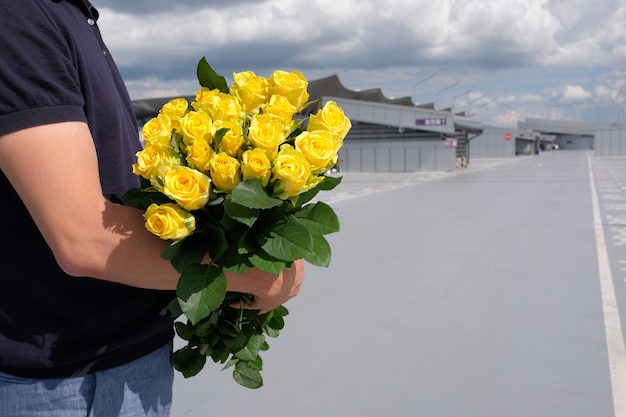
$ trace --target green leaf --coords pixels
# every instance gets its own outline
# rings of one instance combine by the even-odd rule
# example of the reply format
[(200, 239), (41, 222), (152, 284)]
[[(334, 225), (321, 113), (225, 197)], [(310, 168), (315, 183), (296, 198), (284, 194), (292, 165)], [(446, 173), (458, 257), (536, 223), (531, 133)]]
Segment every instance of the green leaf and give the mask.
[(185, 378), (193, 377), (201, 371), (206, 362), (206, 356), (201, 354), (198, 349), (194, 349), (187, 346), (178, 350), (172, 354), (172, 363), (175, 369), (181, 372)]
[(252, 335), (249, 339), (246, 345), (240, 350), (234, 353), (235, 357), (244, 361), (254, 361), (258, 356), (261, 348), (266, 338), (262, 335)]
[(142, 188), (134, 188), (130, 189), (122, 196), (122, 200), (125, 205), (143, 210), (144, 212), (151, 203), (163, 204), (171, 201), (169, 198), (152, 187), (150, 183), (142, 177), (141, 179)]
[(241, 233), (236, 245), (237, 247), (237, 253), (244, 255), (259, 253), (260, 247), (258, 241), (258, 231), (254, 229), (248, 229)]
[[(275, 329), (271, 327), (268, 327), (264, 329), (267, 336), (272, 338), (276, 338), (280, 335), (280, 331), (279, 329)], [(266, 347), (269, 348), (269, 345)], [(261, 349), (264, 350), (266, 349)]]
[(287, 308), (283, 305), (279, 305), (279, 306), (269, 312), (268, 313), (268, 323), (276, 317), (284, 317), (290, 314)]
[(251, 208), (238, 204), (229, 199), (224, 200), (224, 206), (225, 214), (229, 217), (249, 227), (253, 226), (257, 219), (259, 214), (259, 209)]
[(175, 258), (180, 252), (183, 240), (179, 240), (179, 241), (172, 242), (171, 244), (164, 249), (161, 255), (163, 259), (171, 260)]
[(137, 208), (144, 209), (143, 202), (145, 195), (141, 188), (132, 188), (125, 192), (122, 196), (122, 200), (124, 204), (128, 206)]
[(201, 247), (201, 244), (206, 244), (208, 252), (213, 259), (220, 257), (224, 252), (228, 250), (228, 241), (224, 229), (209, 223), (210, 222), (205, 222), (202, 227), (206, 227), (207, 232), (200, 236), (196, 235), (191, 237), (197, 237), (199, 241), (196, 246)]
[(323, 267), (327, 267), (330, 265), (331, 257), (331, 248), (328, 242), (324, 236), (320, 235), (313, 235), (313, 248), (309, 254), (304, 257), (305, 260), (313, 265)]
[(343, 177), (339, 177), (325, 176), (325, 178), (319, 186), (322, 191), (328, 191), (333, 189), (341, 183)]
[(281, 305), (267, 313), (268, 315), (266, 322), (264, 325), (268, 327), (272, 328), (276, 330), (280, 330), (284, 328), (284, 317), (289, 314), (288, 309), (282, 305)]
[(239, 333), (232, 336), (232, 338), (223, 338), (222, 341), (229, 349), (234, 350), (239, 350), (244, 349), (246, 345), (249, 341), (249, 339), (244, 333)]
[(187, 269), (190, 265), (201, 263), (207, 250), (203, 244), (207, 240), (203, 240), (200, 235), (192, 235), (171, 245), (165, 249), (162, 255), (165, 259), (170, 259), (171, 263), (180, 274)]
[(262, 186), (261, 182), (258, 179), (254, 178), (239, 183), (232, 191), (232, 200), (233, 202), (242, 206), (254, 209), (266, 209), (279, 206), (283, 204), (282, 200), (275, 198), (269, 196)]
[(172, 151), (174, 155), (178, 156), (181, 160), (185, 160), (187, 155), (186, 148), (184, 141), (183, 136), (178, 130), (174, 129), (170, 137), (170, 142)]
[(193, 337), (194, 333), (194, 327), (188, 324), (180, 322), (176, 322), (175, 324), (174, 322), (174, 327), (178, 336), (184, 340), (188, 341)]
[(216, 73), (207, 61), (204, 56), (198, 63), (197, 68), (197, 77), (200, 85), (209, 89), (218, 89), (220, 92), (228, 94), (229, 93), (229, 89), (225, 78)]
[(321, 191), (328, 191), (334, 189), (341, 181), (343, 177), (338, 177), (324, 176), (324, 180), (310, 190), (306, 192), (299, 195), (296, 201), (295, 205), (299, 207), (305, 204), (311, 200)]
[(240, 361), (235, 364), (235, 369), (233, 372), (233, 377), (238, 384), (247, 388), (253, 389), (260, 388), (263, 384), (263, 380), (261, 375), (259, 371), (255, 369), (247, 363), (243, 361)]
[[(251, 368), (256, 370), (260, 372), (263, 368), (263, 360), (261, 356), (257, 356), (254, 360), (249, 361), (245, 361)], [(268, 344), (264, 342), (261, 349), (262, 351), (264, 346), (270, 346)], [(269, 350), (266, 347), (265, 351)]]
[(238, 253), (236, 245), (231, 246), (218, 258), (213, 258), (214, 262), (224, 269), (226, 271), (233, 273), (240, 273), (249, 270), (252, 266), (248, 261), (248, 254), (240, 254)]
[(278, 337), (280, 332), (284, 327), (285, 324), (284, 317), (289, 314), (287, 309), (282, 305), (267, 313), (266, 312), (267, 316), (263, 324), (263, 328), (265, 332), (268, 336), (273, 338)]
[(272, 259), (268, 259), (260, 256), (260, 254), (257, 254), (250, 256), (249, 260), (251, 264), (257, 268), (262, 270), (273, 275), (279, 275), (286, 266), (286, 262), (284, 261)]
[(218, 311), (213, 311), (209, 316), (209, 317), (202, 320), (194, 327), (194, 333), (199, 337), (207, 337), (215, 328), (218, 321), (219, 317)]
[(260, 238), (261, 248), (271, 256), (277, 259), (290, 262), (298, 259), (305, 258), (313, 248), (313, 243), (312, 236), (308, 229), (293, 216), (289, 216), (287, 220), (274, 225), (269, 233), (269, 237)]
[(175, 319), (177, 318), (183, 314), (182, 309), (181, 309), (177, 298), (175, 298), (159, 313), (162, 315), (168, 315), (168, 313), (171, 318)]
[(250, 270), (252, 266), (246, 263), (242, 262), (228, 262), (233, 260), (229, 259), (223, 262), (222, 259), (224, 258), (220, 258), (220, 262), (223, 266), (224, 270), (230, 273), (236, 274), (240, 274)]
[(337, 216), (333, 209), (328, 205), (320, 201), (316, 203), (305, 206), (294, 214), (303, 225), (314, 235), (323, 235), (338, 232), (340, 229), (339, 221)]
[(200, 264), (193, 264), (186, 269), (182, 274), (178, 283), (176, 293), (182, 310), (192, 324), (196, 324), (214, 310), (218, 308), (223, 300), (226, 292), (226, 278), (221, 268)]
[(227, 349), (223, 349), (223, 350), (215, 352), (211, 355), (211, 357), (215, 363), (222, 363), (222, 364), (227, 361), (230, 355), (230, 351)]
[(219, 149), (220, 144), (222, 140), (225, 135), (230, 129), (231, 128), (221, 128), (217, 130), (213, 136), (212, 145), (213, 145), (213, 149)]

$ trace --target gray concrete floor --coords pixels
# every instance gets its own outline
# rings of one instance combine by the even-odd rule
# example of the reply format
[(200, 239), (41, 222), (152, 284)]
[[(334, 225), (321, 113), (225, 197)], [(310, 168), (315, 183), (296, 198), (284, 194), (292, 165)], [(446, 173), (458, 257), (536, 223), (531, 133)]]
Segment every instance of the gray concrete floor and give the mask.
[(301, 295), (288, 303), (291, 313), (281, 337), (270, 341), (271, 349), (265, 353), (264, 387), (255, 391), (239, 387), (228, 372), (209, 362), (200, 375), (187, 380), (177, 374), (172, 416), (337, 417), (361, 416), (416, 417), (609, 417), (614, 415), (592, 204), (591, 171), (594, 175), (611, 269), (620, 312), (626, 299), (626, 158), (595, 158), (587, 151), (555, 151), (540, 155), (498, 160), (474, 160), (468, 169), (445, 173), (377, 174), (344, 174), (344, 184), (320, 198), (331, 203), (340, 217), (343, 231), (331, 237), (333, 259), (330, 269), (310, 267)]

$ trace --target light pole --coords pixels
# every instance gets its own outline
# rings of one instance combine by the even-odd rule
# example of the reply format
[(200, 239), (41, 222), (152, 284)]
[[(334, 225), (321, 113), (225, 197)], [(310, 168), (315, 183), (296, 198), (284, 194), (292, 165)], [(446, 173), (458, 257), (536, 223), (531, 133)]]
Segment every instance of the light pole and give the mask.
[(459, 83), (461, 79), (460, 78), (452, 84), (446, 87), (445, 87), (437, 92), (435, 102), (435, 108), (437, 109), (439, 108), (438, 103), (439, 96), (441, 92), (451, 89)]
[(417, 101), (417, 86), (420, 84), (433, 78), (437, 75), (438, 71), (435, 71), (434, 73), (427, 77), (418, 81), (414, 84), (414, 93), (413, 100), (414, 104), (418, 104)]
[(458, 98), (468, 94), (473, 90), (470, 88), (464, 92), (453, 97), (451, 107), (451, 111), (454, 112), (454, 104), (456, 100)]

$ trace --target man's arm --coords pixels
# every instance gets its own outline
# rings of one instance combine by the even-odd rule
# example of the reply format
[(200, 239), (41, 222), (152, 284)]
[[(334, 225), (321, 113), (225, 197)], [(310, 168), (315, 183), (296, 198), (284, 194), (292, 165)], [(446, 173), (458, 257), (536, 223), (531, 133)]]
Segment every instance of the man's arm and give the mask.
[[(71, 276), (86, 276), (143, 288), (162, 289), (175, 289), (179, 275), (169, 262), (159, 257), (167, 243), (146, 231), (141, 211), (109, 202), (101, 193), (97, 158), (90, 132), (86, 124), (81, 122), (66, 122), (29, 128), (0, 137), (0, 167), (24, 202), (61, 268)], [(256, 269), (241, 275), (228, 275), (228, 290), (255, 294), (254, 308), (269, 310), (296, 295), (304, 275), (303, 264), (300, 260), (277, 278)]]

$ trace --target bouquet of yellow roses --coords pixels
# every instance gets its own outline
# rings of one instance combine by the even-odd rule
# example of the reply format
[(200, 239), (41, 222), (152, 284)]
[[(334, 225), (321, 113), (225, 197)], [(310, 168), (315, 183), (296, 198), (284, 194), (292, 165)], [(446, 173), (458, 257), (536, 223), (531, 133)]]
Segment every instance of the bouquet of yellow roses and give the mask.
[[(190, 104), (184, 97), (171, 100), (141, 129), (145, 145), (132, 169), (141, 178), (141, 187), (126, 192), (124, 203), (144, 210), (145, 228), (162, 239), (172, 241), (161, 256), (170, 260), (180, 274), (175, 298), (163, 313), (186, 319), (175, 323), (176, 332), (188, 344), (172, 354), (174, 367), (186, 377), (194, 376), (204, 367), (207, 358), (233, 368), (233, 378), (244, 387), (255, 388), (263, 386), (261, 352), (269, 348), (266, 337), (277, 337), (288, 312), (283, 305), (265, 314), (243, 308), (250, 300), (250, 295), (226, 292), (225, 271), (236, 273), (255, 267), (276, 275), (300, 258), (314, 265), (328, 267), (332, 252), (324, 235), (339, 231), (339, 221), (331, 207), (321, 201), (312, 202), (319, 191), (334, 189), (342, 178), (325, 174), (337, 164), (337, 154), (352, 124), (335, 102), (330, 101), (306, 118), (301, 116), (309, 105), (308, 83), (300, 72), (275, 71), (270, 77), (261, 77), (250, 71), (235, 73), (232, 87), (202, 57), (197, 67), (197, 75), (201, 87)], [(201, 263), (208, 253), (212, 261), (211, 265)]]

